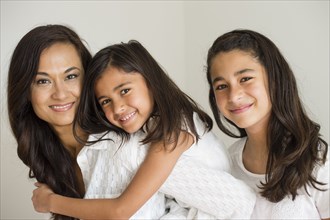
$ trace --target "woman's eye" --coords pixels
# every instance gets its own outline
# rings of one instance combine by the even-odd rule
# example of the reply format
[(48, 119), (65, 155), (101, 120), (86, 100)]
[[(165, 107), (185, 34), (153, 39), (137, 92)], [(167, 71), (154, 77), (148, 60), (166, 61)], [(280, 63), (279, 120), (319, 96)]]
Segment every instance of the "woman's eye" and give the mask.
[(80, 75), (76, 74), (71, 74), (66, 77), (66, 78), (70, 80), (70, 79), (74, 79), (78, 77)]
[(41, 85), (48, 84), (51, 82), (47, 79), (40, 79), (36, 81), (36, 84)]
[(124, 89), (122, 90), (121, 91), (122, 96), (123, 95), (129, 92), (131, 90), (129, 89)]

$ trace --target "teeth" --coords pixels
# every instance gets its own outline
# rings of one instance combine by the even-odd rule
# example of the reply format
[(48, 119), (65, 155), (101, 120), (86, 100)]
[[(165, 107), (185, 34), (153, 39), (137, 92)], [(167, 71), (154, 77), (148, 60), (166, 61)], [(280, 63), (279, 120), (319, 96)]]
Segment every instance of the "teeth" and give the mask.
[(69, 107), (72, 103), (70, 103), (65, 105), (59, 106), (51, 106), (51, 108), (56, 109), (64, 109)]
[(135, 113), (136, 112), (134, 112), (130, 113), (129, 115), (127, 115), (119, 120), (124, 121), (125, 121), (131, 118)]

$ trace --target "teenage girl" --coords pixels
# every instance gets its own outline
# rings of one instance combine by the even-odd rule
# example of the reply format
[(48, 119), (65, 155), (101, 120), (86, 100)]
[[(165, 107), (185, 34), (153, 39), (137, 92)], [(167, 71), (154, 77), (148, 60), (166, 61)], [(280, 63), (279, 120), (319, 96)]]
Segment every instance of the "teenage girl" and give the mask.
[(210, 88), (209, 93), (209, 101), (217, 123), (220, 129), (230, 137), (241, 138), (229, 148), (233, 163), (233, 175), (243, 180), (260, 194), (252, 218), (271, 219), (329, 219), (330, 215), (329, 208), (329, 155), (327, 142), (321, 138), (319, 125), (310, 119), (306, 113), (299, 97), (295, 78), (291, 69), (279, 50), (271, 40), (259, 33), (249, 30), (235, 30), (218, 37), (209, 50), (207, 61), (207, 77)]

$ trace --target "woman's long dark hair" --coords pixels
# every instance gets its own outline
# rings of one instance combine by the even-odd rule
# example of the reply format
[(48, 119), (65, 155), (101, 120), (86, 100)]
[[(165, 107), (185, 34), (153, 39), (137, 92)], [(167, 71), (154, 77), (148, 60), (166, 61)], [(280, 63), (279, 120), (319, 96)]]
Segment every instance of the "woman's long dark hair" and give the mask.
[(138, 41), (132, 40), (127, 43), (122, 43), (109, 46), (99, 51), (93, 58), (90, 66), (87, 71), (88, 73), (83, 86), (81, 98), (76, 117), (76, 122), (83, 130), (89, 134), (105, 132), (105, 131), (112, 130), (126, 138), (128, 137), (127, 133), (109, 123), (96, 99), (94, 90), (96, 82), (99, 78), (109, 66), (115, 67), (123, 70), (128, 74), (135, 72), (140, 73), (145, 79), (148, 87), (153, 95), (155, 103), (152, 119), (156, 121), (155, 126), (149, 127), (145, 139), (141, 142), (146, 143), (152, 143), (162, 140), (166, 143), (172, 143), (176, 146), (179, 134), (184, 125), (191, 130), (198, 139), (199, 137), (194, 126), (193, 113), (196, 112), (204, 123), (208, 131), (212, 128), (212, 119), (187, 95), (177, 87), (177, 86), (164, 71), (146, 49)]
[(215, 96), (212, 86), (211, 75), (210, 71), (214, 57), (221, 52), (229, 52), (233, 50), (241, 50), (249, 53), (260, 62), (267, 72), (268, 78), (269, 92), (272, 105), (272, 111), (268, 127), (268, 135), (267, 140), (269, 153), (266, 170), (266, 182), (261, 185), (261, 194), (269, 200), (273, 202), (277, 202), (283, 199), (286, 195), (291, 194), (294, 200), (297, 194), (297, 190), (303, 186), (307, 192), (307, 185), (311, 185), (315, 188), (320, 190), (317, 185), (324, 185), (317, 181), (313, 175), (313, 169), (318, 165), (325, 163), (328, 147), (327, 142), (322, 139), (320, 133), (320, 125), (312, 121), (306, 113), (299, 97), (295, 78), (293, 72), (275, 44), (266, 37), (259, 33), (249, 30), (234, 30), (223, 35), (217, 38), (209, 50), (207, 60), (207, 79), (210, 87), (209, 92), (209, 101), (216, 121), (220, 129), (229, 136), (238, 138), (247, 136), (245, 130), (238, 127), (233, 123), (226, 119), (225, 120), (236, 127), (240, 134), (236, 134), (226, 127), (223, 122), (223, 118), (217, 107)]
[[(58, 137), (48, 123), (42, 120), (35, 114), (30, 101), (30, 91), (31, 85), (37, 73), (41, 53), (54, 44), (60, 42), (72, 44), (76, 49), (81, 59), (84, 69), (86, 69), (91, 59), (91, 55), (77, 34), (69, 28), (61, 25), (47, 25), (37, 27), (28, 32), (20, 41), (14, 50), (9, 67), (7, 92), (9, 121), (18, 145), (17, 152), (20, 159), (30, 168), (29, 173), (29, 178), (36, 178), (38, 182), (46, 183), (55, 193), (71, 197), (82, 198), (78, 191), (78, 181), (74, 167), (75, 159), (63, 145)], [(74, 219), (70, 217), (54, 214), (53, 218), (57, 220)]]

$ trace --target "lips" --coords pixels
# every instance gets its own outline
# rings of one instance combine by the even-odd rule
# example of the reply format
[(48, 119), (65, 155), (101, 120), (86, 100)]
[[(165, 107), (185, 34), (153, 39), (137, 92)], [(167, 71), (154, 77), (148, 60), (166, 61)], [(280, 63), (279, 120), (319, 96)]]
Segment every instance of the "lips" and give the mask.
[(70, 109), (71, 109), (75, 102), (70, 102), (72, 103), (63, 104), (53, 105), (49, 106), (51, 109), (57, 112), (64, 112)]
[(249, 108), (250, 110), (250, 107), (254, 104), (250, 104), (246, 105), (243, 105), (237, 108), (233, 109), (232, 109), (229, 111), (235, 114), (239, 114), (244, 112), (248, 110)]

